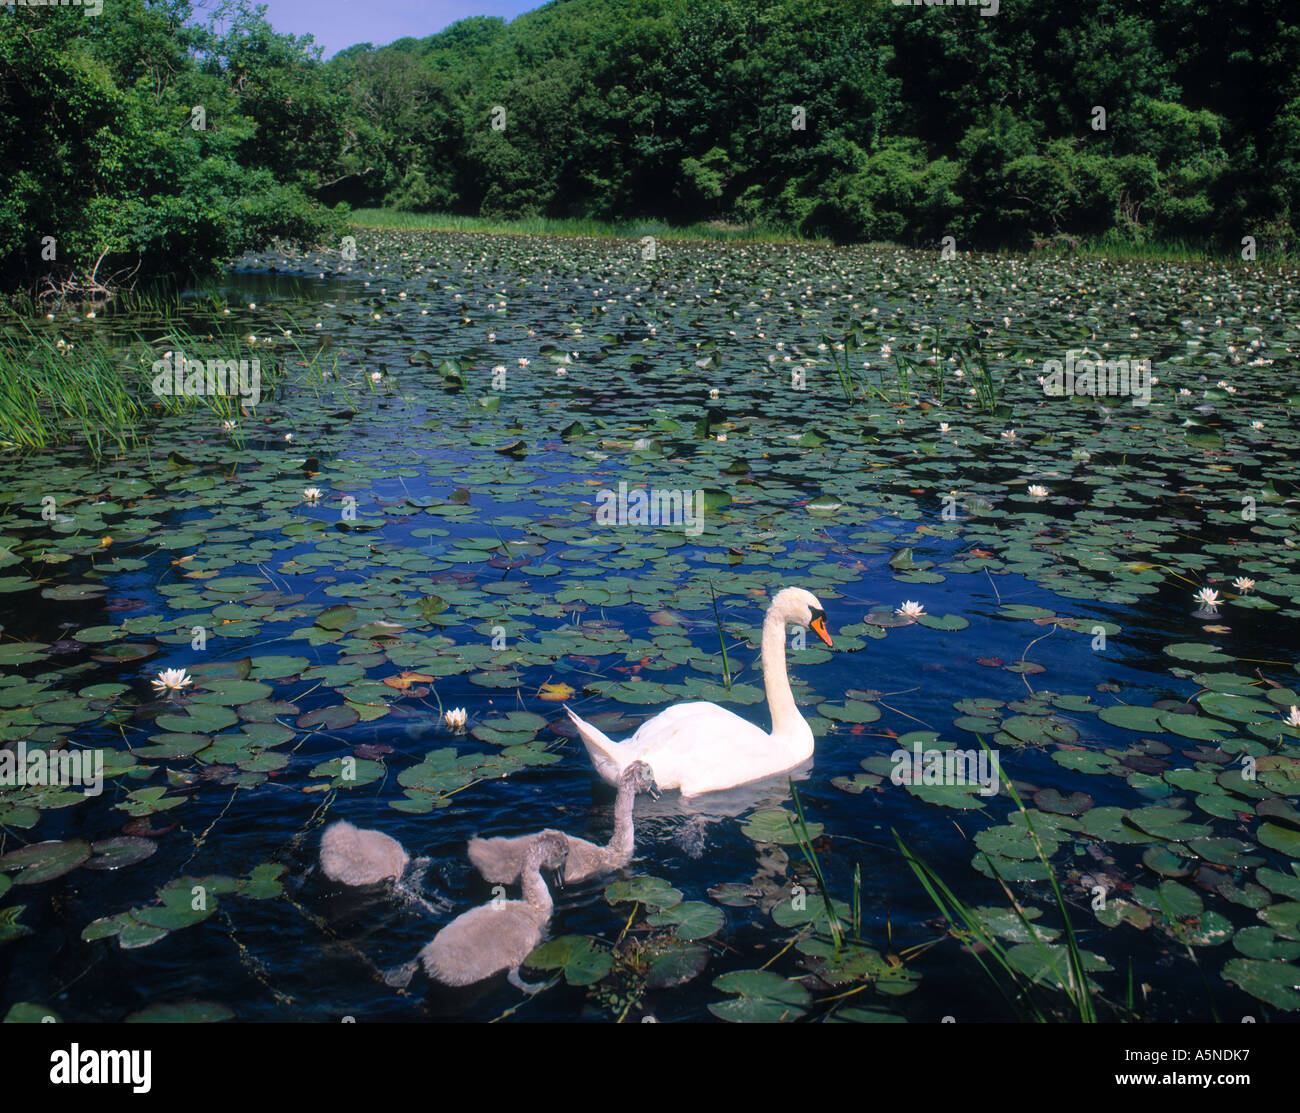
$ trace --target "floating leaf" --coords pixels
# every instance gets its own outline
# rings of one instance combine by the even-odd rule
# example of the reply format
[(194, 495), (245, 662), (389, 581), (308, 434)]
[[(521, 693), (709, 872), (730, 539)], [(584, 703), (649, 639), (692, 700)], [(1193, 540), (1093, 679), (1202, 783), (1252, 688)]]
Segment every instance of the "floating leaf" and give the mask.
[(533, 968), (547, 970), (562, 970), (567, 983), (576, 986), (583, 986), (596, 983), (607, 974), (613, 964), (613, 957), (609, 951), (597, 947), (589, 937), (576, 935), (564, 935), (544, 943), (532, 951), (525, 964)]
[(187, 1001), (151, 1004), (125, 1018), (127, 1023), (212, 1023), (233, 1019), (236, 1014), (232, 1009), (220, 1003), (209, 1001), (191, 1000)]
[(1222, 977), (1236, 985), (1245, 992), (1284, 1011), (1300, 1011), (1300, 976), (1295, 965), (1289, 962), (1267, 961), (1245, 958), (1232, 958), (1223, 966)]
[(605, 890), (605, 897), (610, 904), (633, 902), (641, 903), (652, 909), (660, 910), (674, 907), (683, 901), (681, 892), (662, 879), (646, 875), (611, 883)]
[[(754, 812), (742, 827), (742, 833), (757, 842), (783, 844), (796, 844), (800, 839), (791, 823), (795, 818), (792, 813), (780, 809)], [(820, 823), (807, 823), (808, 838), (812, 839), (820, 836), (825, 828)]]
[(734, 1022), (771, 1023), (794, 1020), (803, 1015), (812, 998), (802, 985), (788, 980), (770, 971), (748, 970), (729, 973), (715, 980), (713, 986), (722, 992), (739, 995), (732, 1001), (709, 1004), (709, 1011), (721, 1019)]
[(721, 929), (726, 921), (721, 910), (709, 904), (701, 902), (682, 902), (668, 909), (651, 914), (646, 921), (653, 926), (673, 926), (677, 937), (688, 942), (705, 938)]
[(64, 841), (52, 840), (21, 847), (0, 857), (0, 872), (18, 872), (12, 880), (15, 886), (33, 885), (62, 876), (82, 865), (91, 856), (91, 844), (79, 838)]
[(85, 868), (92, 870), (116, 870), (142, 861), (153, 855), (157, 849), (157, 845), (153, 840), (130, 836), (118, 836), (95, 842), (91, 845), (93, 856), (85, 862)]

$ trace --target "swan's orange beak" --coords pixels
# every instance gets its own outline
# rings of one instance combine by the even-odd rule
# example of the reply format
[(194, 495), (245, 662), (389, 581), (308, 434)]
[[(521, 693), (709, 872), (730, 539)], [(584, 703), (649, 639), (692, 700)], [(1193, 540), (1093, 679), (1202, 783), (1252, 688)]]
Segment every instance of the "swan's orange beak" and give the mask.
[(810, 623), (811, 628), (825, 643), (830, 648), (833, 644), (827, 629), (824, 615), (819, 615)]

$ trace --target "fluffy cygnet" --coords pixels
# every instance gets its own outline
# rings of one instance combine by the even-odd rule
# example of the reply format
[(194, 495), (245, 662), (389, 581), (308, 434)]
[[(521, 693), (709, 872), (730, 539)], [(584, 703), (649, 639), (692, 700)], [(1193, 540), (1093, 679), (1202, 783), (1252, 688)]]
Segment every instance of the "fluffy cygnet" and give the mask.
[(510, 983), (530, 994), (540, 988), (520, 981), (518, 967), (539, 942), (552, 914), (553, 900), (541, 876), (541, 869), (560, 869), (569, 850), (563, 835), (542, 833), (531, 838), (522, 863), (523, 900), (511, 901), (496, 900), (469, 910), (450, 922), (421, 950), (419, 958), (429, 977), (448, 986), (464, 986), (479, 982), (503, 970), (508, 970)]
[(401, 844), (391, 837), (377, 830), (359, 829), (345, 821), (338, 821), (329, 826), (322, 835), (320, 860), (324, 872), (331, 880), (352, 886), (375, 884), (387, 879), (400, 879), (409, 859)]
[[(620, 776), (616, 801), (614, 831), (610, 842), (604, 846), (550, 829), (542, 833), (556, 835), (566, 840), (568, 849), (563, 880), (565, 884), (573, 884), (599, 873), (621, 868), (631, 860), (634, 848), (633, 807), (637, 793), (655, 791), (653, 772), (648, 763), (635, 761)], [(468, 845), (468, 857), (479, 873), (489, 882), (512, 884), (519, 878), (527, 848), (536, 835), (520, 837), (473, 838)]]

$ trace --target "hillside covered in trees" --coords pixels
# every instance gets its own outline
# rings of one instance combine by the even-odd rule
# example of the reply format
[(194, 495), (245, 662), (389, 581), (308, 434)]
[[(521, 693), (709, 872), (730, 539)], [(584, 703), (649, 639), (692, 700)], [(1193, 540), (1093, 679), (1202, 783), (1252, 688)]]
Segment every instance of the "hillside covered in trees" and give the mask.
[(888, 0), (559, 0), (513, 20), (469, 18), (425, 39), (357, 45), (322, 63), (308, 41), (275, 34), (254, 9), (236, 6), (220, 28), (197, 26), (185, 0), (120, 0), (111, 20), (60, 9), (5, 8), (0, 15), (0, 268), (10, 282), (42, 272), (41, 237), (55, 236), (63, 265), (141, 266), (143, 274), (206, 269), (269, 234), (310, 239), (338, 226), (337, 204), (507, 217), (531, 215), (762, 224), (841, 239), (931, 244), (949, 234), (965, 247), (1023, 247), (1052, 234), (1171, 240), (1227, 250), (1253, 234), (1262, 248), (1292, 248), (1300, 194), (1300, 24), (1289, 0), (1227, 5), (1149, 0), (1001, 0), (995, 16), (977, 7), (898, 7)]
[[(1103, 233), (1235, 243), (1243, 233), (1287, 238), (1300, 202), (1300, 27), (1287, 0), (1245, 5), (1109, 0), (1083, 5), (1054, 0), (1003, 0), (993, 17), (974, 7), (902, 7), (885, 0), (561, 0), (506, 24), (496, 19), (466, 20), (431, 38), (346, 50), (329, 64), (350, 98), (349, 140), (338, 162), (339, 196), (352, 202), (467, 213), (768, 222), (841, 238), (930, 242), (945, 234), (985, 246), (1027, 244), (1031, 233)], [(492, 111), (505, 108), (504, 129), (492, 130)]]

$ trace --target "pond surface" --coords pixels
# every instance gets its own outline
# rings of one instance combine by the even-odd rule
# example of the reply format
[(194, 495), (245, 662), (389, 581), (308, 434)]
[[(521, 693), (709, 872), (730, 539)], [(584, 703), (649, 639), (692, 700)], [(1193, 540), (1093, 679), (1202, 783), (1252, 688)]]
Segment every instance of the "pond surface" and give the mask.
[[(222, 358), (259, 358), (267, 376), (260, 405), (225, 424), (205, 408), (162, 414), (137, 449), (91, 461), (80, 445), (0, 461), (0, 738), (8, 748), (103, 751), (104, 792), (0, 783), (0, 1008), (18, 1018), (467, 1019), (1078, 1019), (1063, 906), (1102, 1019), (1288, 1019), (1300, 1005), (1300, 730), (1292, 723), (1300, 609), (1296, 275), (1274, 269), (924, 254), (867, 248), (658, 244), (469, 235), (364, 233), (355, 263), (333, 254), (261, 256), (174, 311), (58, 318), (35, 325), (72, 341), (97, 329), (147, 373), (181, 320)], [(638, 799), (632, 865), (557, 893), (550, 938), (522, 973), (550, 988), (528, 999), (500, 978), (457, 993), (385, 981), (452, 917), (494, 896), (464, 857), (468, 838), (559, 828), (603, 843), (612, 829), (613, 792), (595, 779), (563, 704), (620, 740), (670, 703), (711, 699), (768, 728), (757, 637), (771, 595), (793, 584), (823, 602), (834, 649), (790, 628), (787, 651), (796, 697), (817, 738), (814, 761), (794, 773), (716, 797)], [(400, 886), (340, 892), (316, 866), (321, 828), (340, 817), (394, 836), (415, 860)], [(1151, 360), (1151, 400), (1046, 396), (1044, 363), (1084, 349), (1094, 357)], [(979, 751), (990, 745), (1011, 787), (893, 782), (899, 749)], [(620, 489), (679, 493), (703, 518), (613, 525), (601, 511)], [(946, 921), (895, 838), (967, 909)], [(159, 694), (150, 681), (182, 667), (194, 683)], [(825, 893), (844, 925), (836, 948)]]

